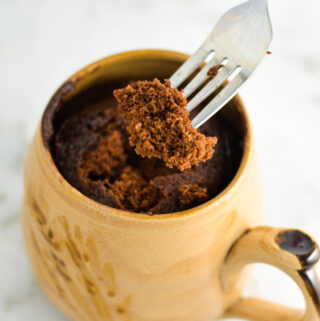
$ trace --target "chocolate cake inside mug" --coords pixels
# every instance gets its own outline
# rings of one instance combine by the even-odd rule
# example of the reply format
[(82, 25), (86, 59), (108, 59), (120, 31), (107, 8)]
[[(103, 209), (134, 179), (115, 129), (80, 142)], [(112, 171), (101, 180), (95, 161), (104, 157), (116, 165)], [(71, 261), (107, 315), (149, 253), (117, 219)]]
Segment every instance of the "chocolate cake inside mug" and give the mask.
[(114, 89), (122, 88), (129, 83), (135, 83), (131, 78), (120, 82), (101, 84), (90, 88), (61, 106), (53, 121), (53, 128), (48, 142), (55, 164), (60, 172), (68, 182), (86, 196), (96, 201), (111, 207), (138, 213), (159, 214), (176, 212), (188, 209), (201, 204), (216, 196), (230, 183), (238, 168), (242, 157), (243, 133), (239, 133), (226, 119), (218, 115), (202, 126), (197, 134), (210, 141), (212, 152), (208, 160), (200, 162), (182, 170), (175, 166), (167, 167), (163, 160), (153, 157), (143, 157), (137, 154), (134, 147), (129, 143), (128, 124), (127, 115), (113, 96)]

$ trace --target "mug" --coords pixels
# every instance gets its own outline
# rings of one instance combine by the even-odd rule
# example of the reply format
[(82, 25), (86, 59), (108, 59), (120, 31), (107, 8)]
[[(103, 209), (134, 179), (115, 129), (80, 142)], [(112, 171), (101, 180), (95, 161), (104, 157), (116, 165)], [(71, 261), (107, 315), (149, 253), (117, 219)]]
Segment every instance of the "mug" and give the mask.
[[(257, 321), (315, 321), (320, 319), (320, 289), (314, 266), (319, 258), (319, 248), (309, 235), (297, 230), (256, 226), (261, 223), (262, 203), (262, 189), (256, 151), (249, 119), (242, 100), (237, 96), (220, 112), (244, 137), (242, 160), (235, 177), (219, 195), (197, 207), (176, 213), (153, 215), (133, 213), (109, 207), (86, 197), (67, 182), (55, 166), (50, 150), (50, 144), (56, 125), (69, 111), (67, 102), (81, 98), (84, 93), (103, 87), (106, 92), (136, 79), (168, 78), (188, 56), (182, 53), (160, 50), (138, 50), (107, 57), (84, 68), (68, 79), (53, 96), (46, 109), (28, 153), (25, 168), (25, 194), (22, 212), (24, 239), (34, 273), (43, 290), (56, 306), (74, 321), (206, 321), (234, 317)], [(299, 286), (305, 298), (306, 311), (298, 311), (254, 298), (243, 298), (241, 294), (250, 274), (247, 265), (256, 262), (270, 264), (287, 273)]]

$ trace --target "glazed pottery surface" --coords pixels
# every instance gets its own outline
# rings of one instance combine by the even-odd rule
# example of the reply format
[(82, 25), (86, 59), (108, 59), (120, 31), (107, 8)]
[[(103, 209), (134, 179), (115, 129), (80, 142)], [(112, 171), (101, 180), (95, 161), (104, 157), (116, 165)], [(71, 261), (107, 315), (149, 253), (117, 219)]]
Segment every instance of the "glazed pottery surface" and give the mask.
[[(56, 111), (67, 102), (91, 87), (105, 83), (111, 84), (138, 79), (167, 78), (188, 57), (183, 54), (169, 51), (153, 50), (141, 50), (111, 56), (94, 63), (75, 74), (60, 88), (52, 99), (30, 147), (25, 165), (25, 195), (22, 212), (24, 237), (32, 266), (37, 279), (44, 291), (57, 307), (75, 321), (113, 320), (121, 321), (211, 321), (220, 317), (231, 307), (237, 304), (248, 275), (246, 268), (234, 271), (225, 261), (232, 246), (245, 232), (261, 222), (262, 192), (257, 157), (249, 120), (241, 99), (237, 95), (223, 111), (223, 116), (244, 134), (244, 151), (239, 170), (227, 188), (215, 198), (195, 208), (183, 212), (160, 215), (135, 214), (102, 205), (86, 197), (70, 185), (61, 175), (54, 164), (46, 139)], [(237, 277), (228, 287), (224, 287), (224, 273)], [(43, 126), (49, 128), (48, 132), (43, 130)]]

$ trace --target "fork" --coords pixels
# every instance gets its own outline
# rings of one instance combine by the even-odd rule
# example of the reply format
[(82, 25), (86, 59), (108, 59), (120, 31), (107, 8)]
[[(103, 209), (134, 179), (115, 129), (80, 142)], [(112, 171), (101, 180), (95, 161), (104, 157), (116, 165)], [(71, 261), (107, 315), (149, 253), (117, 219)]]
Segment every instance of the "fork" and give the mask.
[(208, 62), (183, 89), (183, 94), (187, 98), (193, 93), (211, 77), (208, 74), (210, 68), (216, 67), (217, 73), (188, 103), (186, 108), (189, 112), (194, 109), (217, 89), (228, 80), (228, 82), (225, 86), (200, 112), (192, 121), (191, 123), (194, 128), (198, 128), (211, 117), (215, 114), (229, 101), (233, 98), (240, 88), (248, 79), (266, 54), (272, 39), (272, 29), (268, 11), (268, 0), (250, 0), (231, 9), (222, 16), (213, 30), (208, 37), (196, 52), (171, 76), (170, 80), (172, 88), (178, 88), (207, 58)]

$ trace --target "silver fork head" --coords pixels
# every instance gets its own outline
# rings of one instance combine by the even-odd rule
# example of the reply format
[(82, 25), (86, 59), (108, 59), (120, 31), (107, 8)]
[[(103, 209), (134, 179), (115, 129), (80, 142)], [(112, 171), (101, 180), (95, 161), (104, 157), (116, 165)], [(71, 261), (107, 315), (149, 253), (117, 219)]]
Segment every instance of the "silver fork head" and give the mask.
[(242, 4), (233, 8), (223, 15), (212, 32), (201, 46), (170, 78), (171, 86), (175, 88), (181, 85), (203, 62), (207, 58), (209, 54), (213, 54), (213, 57), (204, 68), (203, 67), (184, 89), (185, 96), (188, 97), (209, 79), (208, 70), (213, 66), (222, 65), (216, 77), (209, 81), (195, 96), (188, 104), (187, 109), (190, 111), (196, 107), (228, 79), (229, 82), (218, 95), (214, 97), (192, 121), (192, 125), (197, 128), (224, 106), (237, 92), (244, 83), (251, 75), (267, 52), (272, 38), (272, 30), (267, 5), (267, 0), (250, 0)]

